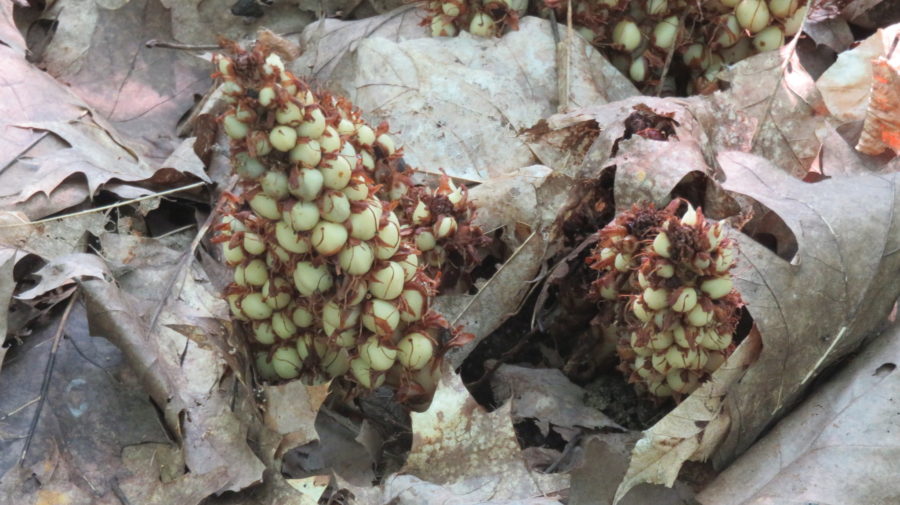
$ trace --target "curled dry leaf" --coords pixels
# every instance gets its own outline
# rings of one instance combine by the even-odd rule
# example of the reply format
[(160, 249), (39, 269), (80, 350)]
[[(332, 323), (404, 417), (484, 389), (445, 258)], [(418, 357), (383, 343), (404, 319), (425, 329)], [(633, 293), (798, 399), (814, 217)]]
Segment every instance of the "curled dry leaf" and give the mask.
[(496, 372), (491, 384), (495, 400), (499, 403), (511, 398), (511, 412), (514, 422), (523, 419), (534, 419), (541, 430), (542, 435), (546, 436), (551, 426), (570, 428), (580, 427), (595, 430), (625, 430), (602, 413), (584, 404), (586, 391), (574, 384), (558, 369), (537, 369), (503, 364)]
[[(528, 16), (520, 24), (520, 29), (498, 39), (486, 39), (466, 35), (450, 39), (423, 38), (396, 42), (381, 38), (364, 39), (337, 64), (330, 77), (331, 88), (347, 96), (367, 114), (372, 124), (385, 120), (403, 135), (406, 159), (413, 165), (435, 171), (442, 166), (449, 175), (472, 181), (480, 181), (535, 163), (535, 156), (520, 133), (556, 110), (558, 99), (554, 43), (549, 22)], [(573, 54), (569, 103), (575, 106), (606, 102), (633, 94), (633, 87), (617, 84), (623, 77), (579, 38), (580, 50)], [(592, 72), (591, 66), (602, 70)]]
[(108, 279), (112, 278), (105, 263), (98, 256), (84, 253), (72, 253), (54, 258), (34, 275), (40, 278), (40, 283), (28, 290), (18, 294), (16, 298), (23, 300), (32, 300), (58, 288), (69, 286), (79, 281), (90, 278), (103, 279)]
[(445, 295), (435, 299), (435, 310), (443, 314), (453, 326), (463, 324), (466, 331), (475, 334), (475, 339), (463, 346), (449, 351), (447, 357), (453, 368), (457, 367), (478, 343), (508, 318), (516, 313), (523, 298), (530, 290), (541, 271), (541, 264), (555, 246), (551, 238), (551, 227), (571, 188), (571, 179), (551, 172), (545, 167), (536, 166), (524, 169), (519, 173), (490, 180), (470, 190), (470, 198), (477, 206), (476, 222), (487, 234), (504, 227), (503, 237), (510, 254), (490, 278), (477, 284), (478, 292), (473, 295)]
[(860, 152), (871, 155), (878, 155), (889, 149), (893, 151), (894, 155), (900, 154), (900, 95), (900, 52), (893, 63), (881, 56), (873, 62), (873, 84), (863, 131), (859, 141), (856, 147)]
[(413, 445), (402, 473), (410, 474), (432, 484), (443, 486), (454, 495), (465, 496), (468, 502), (488, 500), (522, 500), (549, 495), (568, 486), (568, 477), (563, 475), (534, 473), (527, 469), (510, 418), (509, 404), (487, 414), (470, 395), (456, 374), (447, 369), (441, 379), (431, 405), (426, 412), (412, 414)]
[[(172, 40), (174, 28), (181, 20), (172, 20), (172, 15), (161, 2), (145, 1), (122, 2), (102, 7), (95, 3), (88, 3), (78, 8), (66, 7), (65, 3), (53, 3), (42, 18), (56, 20), (56, 28), (51, 41), (43, 55), (43, 62), (50, 74), (64, 82), (96, 111), (95, 121), (108, 120), (111, 125), (103, 124), (103, 128), (120, 130), (139, 156), (162, 162), (180, 142), (174, 132), (180, 116), (193, 105), (194, 95), (204, 93), (209, 85), (208, 62), (183, 51), (153, 49), (144, 44), (151, 39)], [(209, 38), (204, 43), (213, 43), (215, 39)]]
[[(747, 237), (739, 237), (740, 255), (737, 269), (736, 284), (762, 336), (763, 348), (759, 359), (738, 384), (733, 385), (725, 399), (725, 409), (731, 419), (731, 425), (721, 447), (714, 456), (714, 462), (722, 466), (747, 449), (769, 423), (797, 401), (811, 379), (828, 366), (855, 349), (868, 336), (880, 329), (900, 292), (895, 276), (900, 267), (900, 224), (894, 217), (900, 209), (900, 175), (837, 177), (814, 184), (803, 183), (781, 173), (769, 163), (757, 157), (739, 153), (725, 153), (718, 159), (727, 176), (722, 188), (735, 193), (745, 195), (767, 207), (783, 220), (796, 242), (796, 248), (780, 248), (783, 258)], [(797, 250), (792, 256), (785, 251)]]
[(839, 55), (837, 60), (816, 82), (816, 86), (819, 90), (830, 113), (838, 119), (845, 122), (862, 120), (866, 117), (873, 81), (872, 61), (879, 57), (886, 57), (893, 46), (894, 39), (900, 35), (900, 23), (877, 31), (854, 48)]
[(643, 434), (642, 438), (635, 444), (627, 471), (615, 494), (614, 502), (619, 503), (634, 486), (643, 483), (659, 484), (672, 487), (684, 462), (688, 460), (704, 460), (713, 453), (730, 427), (730, 413), (723, 409), (723, 401), (730, 387), (742, 377), (747, 369), (755, 362), (760, 352), (761, 344), (758, 332), (752, 331), (720, 368), (713, 373), (711, 379), (703, 384), (683, 402)]
[(900, 471), (900, 432), (896, 410), (896, 393), (900, 387), (900, 374), (896, 365), (900, 347), (900, 327), (896, 325), (870, 344), (827, 384), (809, 398), (716, 479), (697, 498), (704, 505), (783, 503), (792, 502), (815, 503), (893, 503), (896, 499), (896, 476)]

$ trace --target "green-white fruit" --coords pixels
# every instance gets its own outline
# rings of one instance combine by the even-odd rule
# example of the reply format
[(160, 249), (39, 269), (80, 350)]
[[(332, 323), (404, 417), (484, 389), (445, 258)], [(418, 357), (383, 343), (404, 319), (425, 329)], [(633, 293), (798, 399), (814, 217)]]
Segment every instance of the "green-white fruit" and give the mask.
[(721, 298), (731, 292), (733, 285), (733, 279), (728, 275), (725, 276), (709, 279), (701, 283), (701, 290), (709, 296), (713, 300)]
[(280, 200), (284, 198), (288, 195), (288, 178), (283, 172), (268, 170), (261, 180), (260, 183), (263, 192), (275, 199)]
[(668, 300), (669, 292), (664, 288), (654, 289), (649, 287), (643, 291), (643, 300), (648, 308), (655, 311), (665, 309), (668, 305)]
[(369, 272), (375, 259), (374, 252), (370, 245), (364, 241), (357, 244), (348, 246), (342, 249), (338, 257), (339, 265), (344, 272), (351, 275), (363, 275)]
[(272, 354), (272, 361), (276, 374), (283, 379), (293, 379), (299, 376), (302, 368), (302, 362), (299, 355), (294, 347), (280, 347)]
[(333, 159), (328, 160), (320, 166), (320, 170), (323, 176), (323, 183), (326, 188), (340, 190), (347, 186), (350, 181), (352, 173), (352, 168), (345, 158), (340, 156)]
[(363, 313), (362, 320), (363, 326), (377, 335), (386, 336), (392, 335), (400, 323), (400, 314), (396, 305), (391, 302), (375, 298), (366, 303)]
[(672, 310), (683, 313), (687, 312), (693, 309), (697, 304), (698, 299), (697, 292), (693, 287), (683, 287), (678, 294), (675, 301), (672, 305)]
[(236, 155), (235, 154), (234, 161), (235, 172), (242, 178), (247, 179), (255, 179), (263, 175), (266, 170), (265, 167), (258, 159), (250, 157), (249, 153), (243, 152)]
[(635, 22), (627, 19), (618, 22), (613, 29), (613, 42), (621, 46), (625, 51), (629, 52), (634, 50), (640, 45), (642, 37), (640, 30)]
[(762, 30), (769, 25), (770, 15), (766, 2), (763, 0), (741, 0), (734, 12), (740, 25), (752, 33), (756, 33)]
[[(473, 16), (469, 26), (469, 32), (477, 36), (486, 37), (490, 37), (494, 35), (496, 31), (496, 25), (492, 18), (487, 14), (483, 12), (479, 12)], [(389, 152), (388, 155), (393, 154), (393, 152)]]
[(297, 140), (297, 133), (295, 129), (289, 126), (284, 125), (274, 126), (269, 135), (269, 141), (274, 149), (284, 152), (288, 152), (296, 146)]
[(281, 216), (281, 212), (277, 201), (270, 196), (262, 192), (259, 192), (250, 199), (249, 205), (257, 215), (268, 219), (275, 220), (279, 219)]
[(249, 318), (255, 320), (261, 320), (271, 317), (272, 311), (271, 307), (267, 304), (265, 302), (261, 293), (256, 292), (252, 293), (248, 293), (241, 299), (240, 304), (241, 311)]
[(400, 319), (405, 322), (413, 322), (421, 319), (427, 307), (427, 301), (425, 297), (419, 290), (413, 289), (405, 289), (400, 296)]
[(373, 272), (368, 284), (368, 291), (375, 297), (384, 300), (392, 300), (398, 297), (403, 290), (405, 279), (405, 273), (401, 265), (396, 262), (390, 261), (382, 267)]
[(319, 108), (315, 108), (308, 112), (305, 120), (296, 128), (296, 132), (299, 137), (303, 137), (311, 139), (319, 139), (325, 130), (326, 124), (325, 116)]
[(318, 253), (324, 256), (330, 256), (339, 253), (348, 239), (348, 233), (346, 229), (343, 225), (326, 221), (321, 221), (313, 228), (310, 240), (312, 245)]
[(252, 327), (255, 340), (260, 344), (269, 345), (273, 344), (276, 340), (276, 336), (269, 321), (267, 319), (262, 321), (257, 321), (253, 323)]
[(297, 172), (296, 180), (289, 179), (289, 190), (292, 195), (306, 202), (310, 202), (316, 199), (320, 193), (324, 185), (324, 176), (320, 170), (313, 168), (303, 168)]
[(342, 223), (348, 219), (351, 213), (350, 201), (343, 192), (331, 190), (326, 192), (319, 200), (320, 216), (326, 220), (335, 223)]
[(412, 370), (420, 370), (431, 361), (434, 355), (434, 345), (432, 341), (428, 336), (421, 332), (413, 332), (404, 336), (397, 345), (397, 361), (403, 366)]
[(283, 125), (297, 125), (302, 120), (303, 115), (299, 106), (291, 102), (289, 102), (275, 110), (275, 119), (278, 124)]
[(367, 339), (358, 349), (359, 357), (368, 363), (372, 370), (379, 371), (387, 371), (394, 363), (397, 356), (397, 350), (388, 347), (380, 342), (377, 337), (373, 336)]
[(326, 265), (320, 265), (316, 266), (307, 261), (301, 261), (296, 264), (293, 274), (293, 278), (295, 286), (301, 295), (308, 297), (318, 292), (320, 293), (329, 290), (333, 284), (333, 280)]
[(320, 163), (322, 156), (320, 144), (315, 140), (308, 139), (299, 141), (294, 148), (289, 151), (289, 159), (293, 162), (299, 163), (303, 167), (315, 167)]
[(276, 223), (275, 228), (276, 239), (281, 247), (292, 253), (299, 254), (303, 254), (308, 253), (311, 247), (308, 237), (297, 233), (293, 230), (292, 226), (283, 220)]
[(262, 288), (262, 293), (266, 303), (275, 310), (279, 310), (285, 308), (290, 303), (292, 296), (292, 291), (290, 283), (286, 280), (280, 277), (274, 277), (266, 281)]
[(659, 48), (667, 51), (673, 47), (678, 35), (679, 25), (679, 21), (677, 16), (670, 16), (657, 23), (653, 30), (652, 41), (653, 45)]
[(770, 51), (780, 48), (784, 43), (784, 33), (781, 27), (775, 25), (773, 26), (769, 26), (757, 33), (753, 39), (753, 46), (760, 52)]
[(269, 275), (268, 268), (265, 262), (260, 259), (254, 259), (245, 265), (244, 270), (244, 278), (246, 283), (253, 286), (263, 286), (268, 279)]

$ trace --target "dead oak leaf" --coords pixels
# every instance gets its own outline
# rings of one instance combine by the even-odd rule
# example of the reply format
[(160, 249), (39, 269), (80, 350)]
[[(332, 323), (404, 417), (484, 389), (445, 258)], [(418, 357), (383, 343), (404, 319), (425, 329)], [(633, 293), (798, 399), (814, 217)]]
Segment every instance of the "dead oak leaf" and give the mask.
[(428, 411), (412, 414), (413, 445), (406, 463), (401, 473), (411, 474), (427, 482), (443, 486), (457, 495), (465, 495), (468, 502), (483, 500), (519, 500), (546, 495), (566, 487), (568, 479), (560, 475), (546, 475), (534, 473), (527, 469), (510, 417), (511, 412), (509, 403), (489, 414), (472, 398), (458, 376), (451, 371), (445, 371)]
[(18, 198), (22, 201), (39, 192), (49, 195), (60, 183), (74, 173), (82, 173), (86, 178), (90, 195), (94, 194), (98, 187), (112, 179), (124, 181), (136, 181), (151, 178), (154, 172), (143, 160), (115, 140), (112, 135), (96, 123), (82, 120), (76, 121), (31, 122), (17, 125), (21, 128), (50, 132), (63, 140), (69, 146), (34, 158), (24, 158), (35, 167), (31, 180), (20, 189)]

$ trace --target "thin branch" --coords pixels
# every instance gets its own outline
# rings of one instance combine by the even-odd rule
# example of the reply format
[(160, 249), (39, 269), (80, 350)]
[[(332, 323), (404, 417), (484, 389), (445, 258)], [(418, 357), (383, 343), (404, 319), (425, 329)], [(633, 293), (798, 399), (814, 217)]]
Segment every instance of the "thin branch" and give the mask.
[(56, 356), (67, 322), (78, 296), (78, 291), (76, 290), (71, 297), (63, 313), (54, 337), (44, 374), (38, 405), (31, 422), (24, 446), (19, 461), (20, 466), (23, 464), (37, 428), (39, 418), (46, 400)]

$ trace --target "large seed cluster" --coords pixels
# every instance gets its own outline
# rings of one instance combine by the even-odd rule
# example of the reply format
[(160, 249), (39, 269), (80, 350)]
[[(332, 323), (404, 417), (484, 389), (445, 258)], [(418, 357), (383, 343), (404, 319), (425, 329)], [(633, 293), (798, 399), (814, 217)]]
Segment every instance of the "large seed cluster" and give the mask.
[(217, 240), (223, 242), (223, 259), (234, 268), (234, 281), (225, 292), (234, 318), (245, 323), (252, 337), (256, 369), (262, 378), (269, 381), (302, 379), (312, 384), (345, 375), (367, 390), (387, 382), (408, 396), (429, 395), (442, 348), (437, 333), (448, 324), (429, 308), (446, 249), (466, 249), (460, 241), (480, 233), (467, 223), (473, 212), (464, 187), (456, 187), (446, 176), (435, 190), (413, 185), (398, 148), (385, 125), (372, 129), (346, 100), (313, 91), (284, 67), (282, 59), (258, 43), (251, 51), (230, 47), (232, 56), (217, 55), (214, 60), (229, 109), (222, 116), (223, 129), (231, 139), (231, 162), (242, 181), (243, 193), (225, 210)]
[(434, 0), (426, 4), (428, 13), (422, 24), (430, 27), (432, 36), (456, 36), (460, 30), (466, 30), (478, 36), (489, 37), (501, 34), (506, 27), (517, 28), (519, 17), (525, 14), (528, 7), (528, 0)]
[(617, 350), (621, 361), (620, 368), (628, 377), (658, 397), (690, 394), (711, 373), (723, 363), (734, 347), (732, 339), (740, 315), (741, 297), (734, 289), (730, 271), (734, 267), (736, 253), (733, 241), (723, 236), (722, 223), (708, 223), (701, 211), (689, 205), (680, 219), (674, 214), (682, 202), (676, 199), (667, 208), (658, 210), (650, 206), (636, 206), (619, 216), (599, 232), (599, 244), (588, 259), (591, 268), (599, 272), (599, 277), (592, 285), (592, 293), (601, 303), (601, 310), (612, 310), (620, 338)]
[[(610, 61), (634, 82), (645, 88), (657, 86), (664, 73), (671, 75), (678, 69), (687, 69), (691, 78), (691, 91), (702, 92), (712, 89), (716, 75), (725, 64), (732, 64), (754, 54), (777, 49), (800, 30), (807, 12), (807, 0), (573, 0), (572, 20), (577, 32), (604, 53)], [(431, 23), (433, 36), (454, 36), (464, 24), (448, 24), (446, 11), (466, 13), (479, 10), (480, 2), (468, 4), (431, 2), (427, 20)], [(474, 34), (488, 36), (500, 34), (500, 26), (496, 22), (476, 24), (467, 29)], [(567, 2), (559, 0), (544, 0), (544, 10), (553, 9), (560, 20), (566, 19)]]

